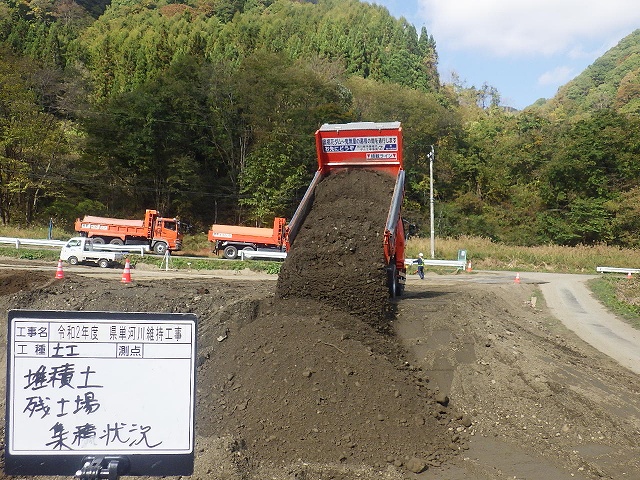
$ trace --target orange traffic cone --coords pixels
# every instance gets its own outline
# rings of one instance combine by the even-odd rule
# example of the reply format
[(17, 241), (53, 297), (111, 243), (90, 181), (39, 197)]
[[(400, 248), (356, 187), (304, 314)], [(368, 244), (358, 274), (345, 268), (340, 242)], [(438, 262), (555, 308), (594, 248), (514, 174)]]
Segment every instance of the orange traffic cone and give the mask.
[(122, 283), (131, 283), (130, 262), (128, 258), (127, 258), (125, 262), (125, 265), (121, 280)]
[(515, 283), (519, 284), (520, 282), (520, 275), (521, 274), (517, 273), (514, 282), (515, 280)]
[(628, 279), (632, 279), (632, 273), (630, 272), (628, 272), (627, 277)]
[(472, 268), (471, 261), (469, 261), (467, 265), (467, 270), (465, 271), (469, 272), (472, 272)]
[(55, 278), (58, 279), (63, 279), (64, 277), (63, 267), (62, 264), (62, 260), (59, 260), (58, 263)]

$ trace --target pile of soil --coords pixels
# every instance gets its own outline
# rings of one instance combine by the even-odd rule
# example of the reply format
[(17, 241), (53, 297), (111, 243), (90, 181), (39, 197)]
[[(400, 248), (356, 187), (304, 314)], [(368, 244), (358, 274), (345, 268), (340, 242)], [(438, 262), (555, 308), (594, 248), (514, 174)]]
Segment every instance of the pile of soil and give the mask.
[(416, 470), (421, 471), (429, 466), (439, 466), (464, 447), (464, 440), (455, 430), (464, 420), (447, 408), (447, 398), (436, 398), (428, 388), (428, 381), (419, 370), (402, 361), (401, 350), (393, 340), (383, 338), (356, 318), (308, 298), (260, 302), (255, 317), (249, 326), (236, 330), (232, 340), (223, 342), (214, 354), (216, 361), (208, 362), (201, 374), (203, 384), (216, 387), (203, 394), (211, 408), (200, 412), (210, 418), (201, 434), (210, 435), (223, 431), (240, 435), (253, 461), (284, 467), (298, 460), (313, 464), (364, 465), (380, 469), (393, 462), (400, 466), (412, 458)]
[(396, 179), (387, 174), (366, 170), (354, 169), (330, 174), (317, 185), (313, 204), (294, 242), (282, 267), (278, 282), (277, 293), (282, 298), (294, 297), (314, 299), (365, 319), (373, 326), (384, 327), (389, 309), (388, 293), (383, 247), (383, 235)]
[[(197, 445), (195, 478), (245, 479), (258, 478), (286, 478), (348, 479), (355, 478), (400, 478), (404, 472), (439, 467), (464, 449), (468, 436), (461, 432), (469, 422), (428, 389), (428, 377), (405, 359), (402, 347), (392, 337), (382, 336), (360, 319), (311, 299), (275, 299), (273, 282), (226, 281), (206, 279), (137, 281), (134, 270), (132, 284), (119, 283), (119, 276), (107, 281), (67, 273), (63, 281), (23, 270), (0, 275), (0, 281), (23, 285), (21, 292), (0, 293), (0, 309), (174, 312), (195, 313), (198, 318), (198, 363), (196, 423)], [(6, 328), (0, 330), (0, 345), (6, 349)]]

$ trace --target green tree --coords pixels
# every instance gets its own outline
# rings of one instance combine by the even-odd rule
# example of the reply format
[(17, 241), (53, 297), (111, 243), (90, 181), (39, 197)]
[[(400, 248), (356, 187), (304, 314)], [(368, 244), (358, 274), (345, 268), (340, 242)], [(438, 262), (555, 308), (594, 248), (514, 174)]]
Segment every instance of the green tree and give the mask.
[(19, 63), (6, 52), (2, 52), (2, 60), (0, 64), (0, 217), (3, 223), (9, 223), (16, 217), (27, 224), (33, 223), (43, 199), (52, 198), (59, 194), (64, 179), (61, 175), (66, 157), (69, 151), (67, 136), (62, 125), (51, 114), (44, 113), (36, 101), (33, 85), (27, 81), (33, 72), (30, 66)]

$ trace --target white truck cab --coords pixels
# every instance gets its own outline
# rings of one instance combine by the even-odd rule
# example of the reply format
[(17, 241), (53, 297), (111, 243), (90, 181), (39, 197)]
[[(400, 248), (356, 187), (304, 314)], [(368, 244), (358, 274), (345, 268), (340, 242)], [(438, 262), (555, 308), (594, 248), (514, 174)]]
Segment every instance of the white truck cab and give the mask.
[(71, 266), (86, 262), (94, 263), (103, 268), (109, 267), (123, 260), (124, 256), (122, 253), (105, 251), (94, 249), (92, 239), (85, 237), (73, 237), (63, 246), (60, 255), (60, 260), (68, 262)]

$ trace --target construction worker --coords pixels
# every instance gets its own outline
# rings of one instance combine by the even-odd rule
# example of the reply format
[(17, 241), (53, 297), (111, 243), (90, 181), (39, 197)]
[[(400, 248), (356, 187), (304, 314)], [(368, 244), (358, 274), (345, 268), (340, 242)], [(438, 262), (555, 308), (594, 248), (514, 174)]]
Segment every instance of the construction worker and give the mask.
[(418, 266), (418, 270), (417, 272), (420, 278), (420, 279), (424, 279), (424, 267), (423, 252), (419, 253), (418, 258), (416, 262)]

